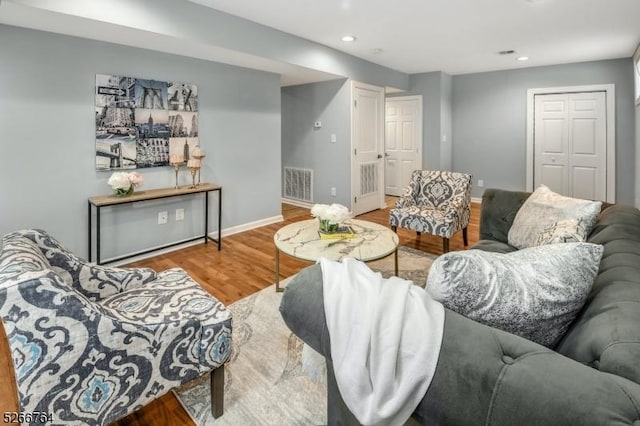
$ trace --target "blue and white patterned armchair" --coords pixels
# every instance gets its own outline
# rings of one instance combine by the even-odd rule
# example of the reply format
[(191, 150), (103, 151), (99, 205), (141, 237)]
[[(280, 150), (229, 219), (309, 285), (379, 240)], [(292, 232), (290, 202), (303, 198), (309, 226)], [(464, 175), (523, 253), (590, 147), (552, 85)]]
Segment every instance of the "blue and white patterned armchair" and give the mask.
[(231, 315), (224, 305), (206, 292), (181, 269), (177, 268), (158, 273), (146, 268), (110, 268), (90, 264), (70, 253), (44, 231), (24, 230), (5, 235), (0, 256), (0, 313), (12, 355), (21, 411), (51, 413), (54, 424), (74, 424), (104, 425), (127, 415), (175, 387), (211, 371), (213, 411), (215, 418), (222, 414), (224, 366), (230, 355), (231, 337)]
[(471, 175), (447, 171), (416, 170), (412, 174), (409, 186), (395, 204), (395, 208), (390, 211), (390, 226), (396, 232), (398, 227), (411, 229), (419, 234), (426, 233), (443, 237), (443, 252), (449, 252), (449, 239), (457, 232), (462, 230), (464, 245), (468, 246), (467, 228), (470, 216)]

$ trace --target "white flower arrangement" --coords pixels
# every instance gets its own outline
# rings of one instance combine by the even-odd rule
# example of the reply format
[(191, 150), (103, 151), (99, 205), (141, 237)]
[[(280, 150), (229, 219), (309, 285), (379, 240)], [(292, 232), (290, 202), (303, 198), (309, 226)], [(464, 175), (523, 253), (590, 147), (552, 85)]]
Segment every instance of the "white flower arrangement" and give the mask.
[(334, 203), (330, 205), (324, 204), (316, 204), (312, 207), (311, 212), (312, 215), (322, 221), (328, 221), (331, 223), (340, 223), (350, 217), (350, 213), (348, 208), (342, 205)]
[(112, 174), (107, 183), (114, 191), (118, 195), (128, 195), (133, 193), (133, 189), (143, 185), (144, 181), (143, 176), (136, 172), (116, 172)]

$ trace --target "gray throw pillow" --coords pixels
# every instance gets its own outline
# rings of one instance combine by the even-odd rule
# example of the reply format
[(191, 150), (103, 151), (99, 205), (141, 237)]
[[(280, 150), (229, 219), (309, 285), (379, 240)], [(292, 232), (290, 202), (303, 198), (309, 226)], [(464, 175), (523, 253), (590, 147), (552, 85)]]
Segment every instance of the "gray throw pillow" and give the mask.
[(435, 260), (429, 272), (426, 289), (434, 299), (442, 302), (444, 306), (473, 320), (521, 336), (545, 346), (552, 347), (566, 332), (570, 324), (583, 306), (598, 271), (603, 247), (595, 244), (581, 242), (574, 243), (543, 245), (506, 254), (474, 250), (447, 253)]
[(535, 246), (539, 235), (547, 228), (557, 222), (569, 219), (579, 219), (583, 221), (587, 236), (595, 224), (602, 205), (601, 201), (589, 201), (563, 196), (552, 191), (544, 185), (540, 185), (521, 206), (516, 215), (508, 234), (508, 243), (519, 249)]

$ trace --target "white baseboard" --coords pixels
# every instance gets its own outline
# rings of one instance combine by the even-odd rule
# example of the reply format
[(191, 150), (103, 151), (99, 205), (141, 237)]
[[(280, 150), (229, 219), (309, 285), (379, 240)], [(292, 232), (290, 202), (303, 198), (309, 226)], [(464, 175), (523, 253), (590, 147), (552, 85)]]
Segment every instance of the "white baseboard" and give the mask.
[[(272, 217), (262, 219), (228, 228), (223, 229), (223, 238), (232, 235), (250, 230), (275, 223), (282, 222), (284, 219), (282, 215), (277, 215)], [(217, 239), (218, 235), (217, 231), (212, 232), (208, 235)]]
[(482, 198), (480, 197), (471, 197), (471, 202), (477, 203), (481, 203), (482, 202)]
[[(175, 243), (179, 245), (157, 250), (151, 253), (148, 253), (136, 256), (136, 251), (123, 256), (135, 256), (130, 258), (111, 263), (105, 266), (115, 267), (124, 265), (164, 254), (201, 244), (203, 243), (203, 239), (193, 241), (188, 241), (182, 244), (177, 241)], [(277, 215), (272, 217), (266, 218), (251, 222), (223, 229), (222, 231), (223, 239), (228, 236), (275, 223), (283, 221), (284, 219), (282, 215)], [(210, 232), (209, 236), (216, 239), (218, 238), (218, 231)], [(108, 263), (110, 259), (103, 259), (102, 263)], [(215, 245), (215, 242), (209, 241), (209, 244)]]
[(284, 198), (282, 198), (281, 202), (285, 204), (287, 204), (310, 209), (314, 206), (312, 205), (314, 204), (301, 201)]

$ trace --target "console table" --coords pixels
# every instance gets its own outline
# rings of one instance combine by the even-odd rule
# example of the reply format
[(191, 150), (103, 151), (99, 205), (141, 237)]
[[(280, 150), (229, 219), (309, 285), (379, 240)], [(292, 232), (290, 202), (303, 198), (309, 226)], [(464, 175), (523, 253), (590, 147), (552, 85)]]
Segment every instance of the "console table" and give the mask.
[[(197, 187), (193, 188), (188, 185), (177, 188), (165, 188), (142, 191), (138, 191), (131, 195), (126, 197), (119, 197), (111, 195), (90, 197), (88, 200), (88, 260), (92, 262), (92, 205), (96, 210), (96, 262), (98, 265), (102, 264), (100, 256), (101, 239), (100, 218), (100, 211), (102, 207), (113, 206), (187, 195), (192, 195), (204, 193), (204, 235), (194, 237), (190, 239), (158, 247), (133, 254), (112, 259), (108, 262), (114, 262), (137, 256), (192, 241), (203, 239), (206, 244), (210, 240), (216, 242), (219, 250), (221, 250), (221, 239), (222, 187), (211, 183), (201, 183)], [(218, 238), (214, 239), (208, 235), (209, 192), (218, 191)]]

